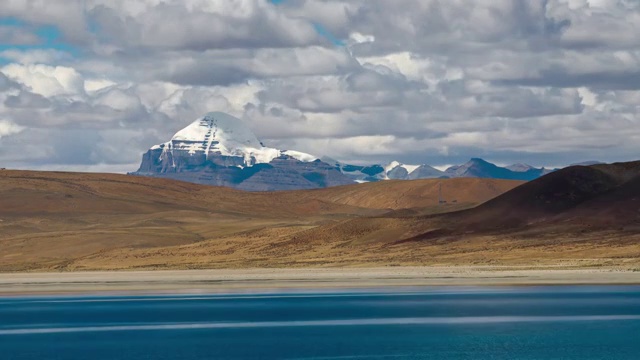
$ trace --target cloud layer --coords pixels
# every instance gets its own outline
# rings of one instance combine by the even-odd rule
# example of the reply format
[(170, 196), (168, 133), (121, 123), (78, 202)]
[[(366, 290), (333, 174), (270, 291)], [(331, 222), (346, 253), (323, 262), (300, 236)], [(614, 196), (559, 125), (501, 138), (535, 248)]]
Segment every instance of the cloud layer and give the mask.
[(294, 1), (238, 0), (220, 1), (190, 0), (49, 0), (6, 0), (0, 7), (0, 86), (0, 167), (100, 171), (134, 171), (142, 153), (208, 111), (225, 111), (244, 119), (268, 145), (299, 150), (352, 162), (400, 160), (407, 163), (454, 164), (478, 155), (503, 164), (518, 162), (555, 166), (591, 159), (614, 161), (640, 158), (640, 4), (631, 0), (557, 0), (535, 1), (505, 0), (376, 0)]

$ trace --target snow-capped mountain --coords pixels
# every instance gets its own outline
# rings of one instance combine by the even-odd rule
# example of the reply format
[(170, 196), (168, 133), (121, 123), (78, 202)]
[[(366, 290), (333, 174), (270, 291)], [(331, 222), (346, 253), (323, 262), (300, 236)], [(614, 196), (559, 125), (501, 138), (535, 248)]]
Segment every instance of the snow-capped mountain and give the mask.
[(396, 161), (389, 163), (385, 168), (387, 179), (408, 180), (435, 178), (439, 178), (445, 176), (444, 172), (443, 172), (425, 164), (417, 165), (411, 165), (403, 164)]
[(322, 157), (321, 160), (333, 165), (349, 178), (357, 182), (371, 182), (385, 180), (409, 180), (433, 178), (437, 178), (445, 176), (444, 172), (438, 170), (426, 164), (418, 165), (409, 165), (394, 161), (386, 165), (375, 164), (373, 165), (359, 165), (345, 164), (328, 157)]
[(191, 156), (200, 155), (213, 161), (220, 160), (220, 157), (228, 158), (224, 165), (228, 165), (229, 161), (234, 162), (236, 166), (243, 167), (263, 163), (269, 163), (278, 157), (287, 156), (305, 162), (314, 162), (317, 158), (309, 154), (295, 151), (284, 151), (264, 146), (250, 129), (243, 124), (241, 120), (222, 112), (212, 112), (197, 120), (175, 134), (169, 142), (154, 146), (151, 150), (162, 149), (165, 156), (170, 156), (178, 152), (186, 152)]
[(325, 156), (321, 158), (321, 160), (335, 167), (339, 171), (353, 181), (360, 183), (365, 182), (372, 182), (386, 179), (385, 170), (381, 165), (356, 165), (346, 164), (329, 157)]
[(358, 165), (346, 164), (327, 157), (321, 158), (295, 150), (282, 150), (265, 146), (241, 120), (222, 112), (211, 112), (177, 132), (169, 141), (152, 147), (144, 154), (140, 168), (133, 175), (164, 177), (203, 184), (225, 186), (254, 191), (308, 189), (375, 181), (392, 180), (410, 180), (436, 178), (474, 177), (521, 180), (533, 180), (553, 170), (540, 169), (524, 164), (515, 164), (505, 168), (477, 158), (461, 165), (451, 167), (444, 172), (425, 164), (411, 165), (395, 161), (385, 165)]
[(265, 146), (241, 120), (222, 112), (211, 112), (179, 131), (167, 142), (152, 147), (144, 154), (141, 166), (134, 175), (165, 177), (198, 183), (233, 187), (246, 190), (262, 191), (273, 190), (307, 189), (349, 184), (354, 182), (334, 167), (309, 154), (290, 150), (281, 150)]
[(420, 166), (412, 165), (408, 165), (400, 163), (395, 160), (384, 167), (385, 173), (387, 179), (406, 179), (409, 174), (416, 170)]

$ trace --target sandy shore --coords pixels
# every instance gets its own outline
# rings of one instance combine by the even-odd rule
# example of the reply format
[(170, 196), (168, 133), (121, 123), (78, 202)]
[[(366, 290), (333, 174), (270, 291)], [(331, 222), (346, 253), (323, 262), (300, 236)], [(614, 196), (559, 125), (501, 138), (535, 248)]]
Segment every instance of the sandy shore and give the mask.
[(313, 288), (353, 288), (391, 286), (495, 286), (520, 285), (612, 284), (640, 284), (640, 272), (609, 269), (518, 268), (514, 267), (381, 267), (377, 268), (317, 268), (295, 269), (252, 269), (106, 272), (26, 273), (10, 273), (0, 274), (0, 296), (45, 294), (98, 293), (200, 293), (214, 292), (277, 290)]

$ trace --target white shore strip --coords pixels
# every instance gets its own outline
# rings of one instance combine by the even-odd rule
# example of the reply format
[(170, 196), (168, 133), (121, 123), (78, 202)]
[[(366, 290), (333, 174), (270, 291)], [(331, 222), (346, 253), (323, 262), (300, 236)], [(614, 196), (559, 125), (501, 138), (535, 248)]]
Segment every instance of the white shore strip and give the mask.
[(203, 293), (239, 291), (249, 291), (257, 289), (279, 289), (358, 288), (392, 286), (499, 286), (522, 285), (619, 285), (640, 284), (640, 272), (611, 269), (583, 269), (515, 267), (477, 266), (456, 266), (452, 267), (388, 267), (366, 268), (298, 268), (186, 270), (152, 271), (74, 272), (44, 273), (0, 273), (0, 295), (56, 294), (75, 293)]

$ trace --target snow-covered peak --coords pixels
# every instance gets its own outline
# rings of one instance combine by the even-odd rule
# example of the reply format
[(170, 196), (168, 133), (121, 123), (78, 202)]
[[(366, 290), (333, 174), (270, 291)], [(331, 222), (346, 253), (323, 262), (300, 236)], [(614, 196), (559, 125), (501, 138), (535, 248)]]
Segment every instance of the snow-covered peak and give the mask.
[(407, 170), (408, 174), (410, 174), (414, 172), (416, 170), (422, 166), (423, 165), (412, 165), (402, 164), (404, 165), (400, 165), (406, 170)]
[(163, 152), (183, 151), (191, 155), (204, 154), (207, 158), (217, 155), (243, 158), (244, 166), (251, 166), (258, 163), (271, 163), (276, 157), (287, 156), (303, 162), (310, 162), (315, 161), (317, 157), (304, 153), (290, 150), (284, 151), (273, 148), (265, 147), (247, 125), (241, 120), (223, 112), (210, 112), (176, 133), (169, 142), (152, 147), (151, 149), (163, 149)]
[(318, 158), (312, 155), (305, 153), (297, 151), (291, 150), (285, 150), (287, 151), (282, 151), (282, 154), (289, 156), (303, 162), (312, 162), (316, 160), (318, 160)]
[(402, 164), (397, 161), (393, 161), (384, 167), (385, 173), (387, 173), (392, 170), (401, 165)]
[(243, 148), (245, 147), (258, 148), (264, 147), (252, 131), (239, 119), (225, 113), (219, 112), (210, 112), (203, 117), (198, 119), (183, 129), (179, 131), (173, 136), (172, 140), (178, 141), (199, 142), (205, 143), (218, 142), (230, 151), (236, 148)]
[(420, 165), (411, 165), (403, 164), (397, 161), (392, 161), (392, 162), (385, 166), (384, 169), (385, 169), (385, 173), (388, 173), (398, 167), (402, 167), (406, 170), (408, 174), (410, 174), (420, 167), (422, 166)]

